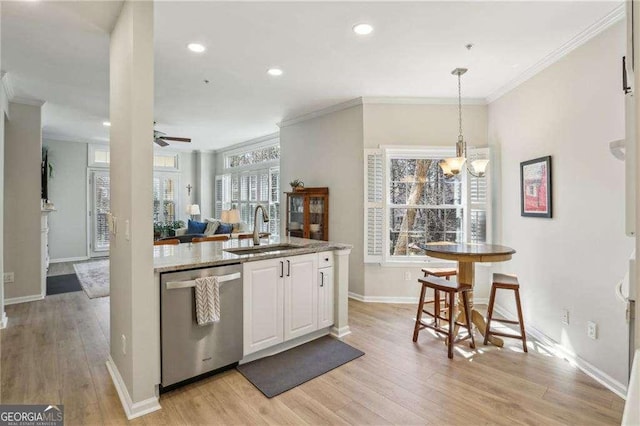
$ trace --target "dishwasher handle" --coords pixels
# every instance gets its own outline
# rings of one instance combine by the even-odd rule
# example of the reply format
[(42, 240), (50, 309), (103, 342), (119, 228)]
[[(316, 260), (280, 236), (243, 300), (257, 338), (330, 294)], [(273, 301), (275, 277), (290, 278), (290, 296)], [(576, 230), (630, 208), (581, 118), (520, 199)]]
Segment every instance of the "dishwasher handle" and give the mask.
[[(168, 290), (181, 289), (195, 287), (196, 283), (195, 280), (188, 280), (188, 281), (166, 282), (166, 289)], [(217, 276), (218, 282), (222, 282), (236, 280), (241, 278), (241, 273), (237, 272), (232, 274)]]

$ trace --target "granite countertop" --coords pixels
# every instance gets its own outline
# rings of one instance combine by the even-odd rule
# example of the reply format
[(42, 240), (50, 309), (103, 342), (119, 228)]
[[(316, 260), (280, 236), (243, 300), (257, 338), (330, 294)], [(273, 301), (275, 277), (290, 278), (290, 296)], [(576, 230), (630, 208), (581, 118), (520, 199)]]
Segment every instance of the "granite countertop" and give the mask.
[(326, 251), (352, 249), (351, 245), (347, 244), (290, 237), (272, 237), (261, 239), (260, 247), (277, 244), (291, 244), (298, 247), (263, 253), (237, 254), (225, 251), (226, 249), (241, 248), (249, 248), (253, 246), (252, 238), (243, 240), (233, 239), (221, 242), (184, 243), (177, 245), (154, 246), (154, 272), (166, 272), (205, 267), (239, 263)]

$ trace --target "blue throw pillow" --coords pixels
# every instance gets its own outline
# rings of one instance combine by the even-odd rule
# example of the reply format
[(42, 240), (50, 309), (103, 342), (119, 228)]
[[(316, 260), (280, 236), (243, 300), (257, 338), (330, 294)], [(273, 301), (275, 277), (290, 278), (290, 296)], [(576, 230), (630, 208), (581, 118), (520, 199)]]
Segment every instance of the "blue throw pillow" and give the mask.
[(215, 234), (228, 234), (232, 233), (233, 228), (233, 224), (224, 223), (220, 223), (216, 230), (215, 229)]
[(188, 221), (188, 225), (186, 234), (204, 234), (207, 224), (206, 222), (202, 222), (194, 221), (189, 219)]

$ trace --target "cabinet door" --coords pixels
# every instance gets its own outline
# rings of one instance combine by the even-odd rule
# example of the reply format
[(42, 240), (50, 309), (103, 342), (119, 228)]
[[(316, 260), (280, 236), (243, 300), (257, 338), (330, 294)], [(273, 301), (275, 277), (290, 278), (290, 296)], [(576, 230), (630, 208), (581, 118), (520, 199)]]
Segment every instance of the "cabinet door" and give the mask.
[(318, 274), (318, 328), (322, 328), (330, 326), (334, 324), (334, 278), (333, 267), (326, 267), (324, 268), (320, 268)]
[(283, 307), (284, 259), (272, 259), (262, 261), (248, 262), (243, 265), (244, 277), (243, 283), (244, 289), (244, 299), (243, 303), (244, 313), (243, 330), (244, 356), (277, 344), (283, 342)]
[(305, 255), (285, 258), (284, 304), (284, 341), (307, 334), (317, 329), (317, 298), (318, 294), (317, 283), (317, 266), (318, 262), (316, 254)]

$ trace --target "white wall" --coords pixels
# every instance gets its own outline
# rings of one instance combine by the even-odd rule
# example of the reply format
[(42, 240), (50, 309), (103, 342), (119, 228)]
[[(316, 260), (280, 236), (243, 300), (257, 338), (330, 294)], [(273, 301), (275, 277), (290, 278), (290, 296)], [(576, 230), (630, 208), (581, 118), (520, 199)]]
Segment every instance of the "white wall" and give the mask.
[[(111, 212), (118, 220), (118, 232), (111, 237), (110, 254), (111, 314), (110, 319), (110, 368), (118, 371), (120, 375), (133, 406), (125, 407), (132, 410), (158, 409), (156, 387), (160, 380), (159, 305), (159, 290), (154, 280), (153, 261), (152, 195), (153, 147), (149, 139), (153, 129), (153, 74), (153, 2), (125, 1), (119, 17), (111, 34), (110, 47), (110, 86)], [(123, 351), (123, 337), (127, 343)], [(128, 220), (130, 233), (126, 234)]]
[(192, 192), (191, 203), (197, 202), (200, 206), (201, 210), (201, 219), (213, 217), (214, 211), (214, 186), (216, 170), (215, 166), (216, 156), (213, 152), (201, 152), (199, 151), (194, 154), (195, 167), (194, 168), (196, 190)]
[(52, 260), (87, 257), (87, 144), (74, 142), (44, 140), (43, 145), (49, 149), (49, 161), (53, 168), (53, 175), (49, 180), (49, 198), (54, 204), (58, 210), (49, 214), (49, 255)]
[(15, 283), (5, 285), (5, 299), (33, 296), (43, 296), (41, 286), (41, 225), (41, 183), (40, 179), (41, 147), (41, 106), (26, 105), (10, 102), (9, 107), (10, 120), (6, 122), (5, 132), (4, 209), (4, 223), (9, 225), (4, 228), (4, 272), (15, 272)]
[[(489, 107), (489, 139), (491, 144), (501, 151), (501, 220), (498, 226), (501, 242), (518, 250), (512, 261), (500, 266), (519, 275), (525, 320), (528, 327), (534, 327), (624, 385), (627, 380), (627, 331), (624, 306), (614, 297), (614, 285), (625, 276), (628, 258), (633, 249), (633, 240), (624, 235), (624, 166), (608, 152), (608, 141), (624, 138), (624, 100), (621, 88), (620, 63), (625, 51), (625, 23), (618, 23), (493, 103)], [(553, 219), (520, 217), (519, 162), (547, 155), (552, 155)], [(598, 324), (599, 336), (597, 340), (587, 338), (587, 323), (590, 319)], [(570, 311), (570, 326), (563, 325), (560, 320), (561, 308)], [(499, 303), (514, 311), (512, 300), (502, 298)]]
[[(381, 145), (430, 146), (455, 148), (458, 135), (458, 104), (439, 105), (413, 104), (409, 105), (397, 104), (374, 104), (366, 103), (364, 107), (364, 148), (377, 148)], [(425, 264), (418, 263), (413, 266), (383, 266), (376, 264), (366, 264), (364, 269), (365, 277), (365, 291), (359, 294), (369, 298), (386, 297), (401, 300), (418, 300), (419, 290), (416, 280), (423, 275), (420, 270)], [(469, 146), (487, 146), (487, 107), (483, 105), (463, 105), (463, 133)], [(474, 299), (488, 298), (490, 274), (486, 266), (477, 263)], [(359, 226), (363, 226), (363, 217), (359, 215)], [(409, 279), (405, 280), (405, 272), (409, 272)], [(456, 84), (455, 78), (451, 84)], [(359, 245), (364, 244), (360, 240)]]
[[(281, 192), (290, 191), (288, 183), (294, 179), (298, 178), (304, 181), (306, 187), (329, 187), (329, 240), (350, 244), (354, 246), (349, 258), (349, 290), (357, 292), (364, 288), (363, 239), (363, 148), (362, 144), (363, 132), (362, 106), (355, 106), (347, 109), (291, 125), (281, 127), (280, 134), (281, 158), (280, 162), (281, 184)], [(286, 209), (285, 198), (281, 204), (281, 214), (284, 234)]]

